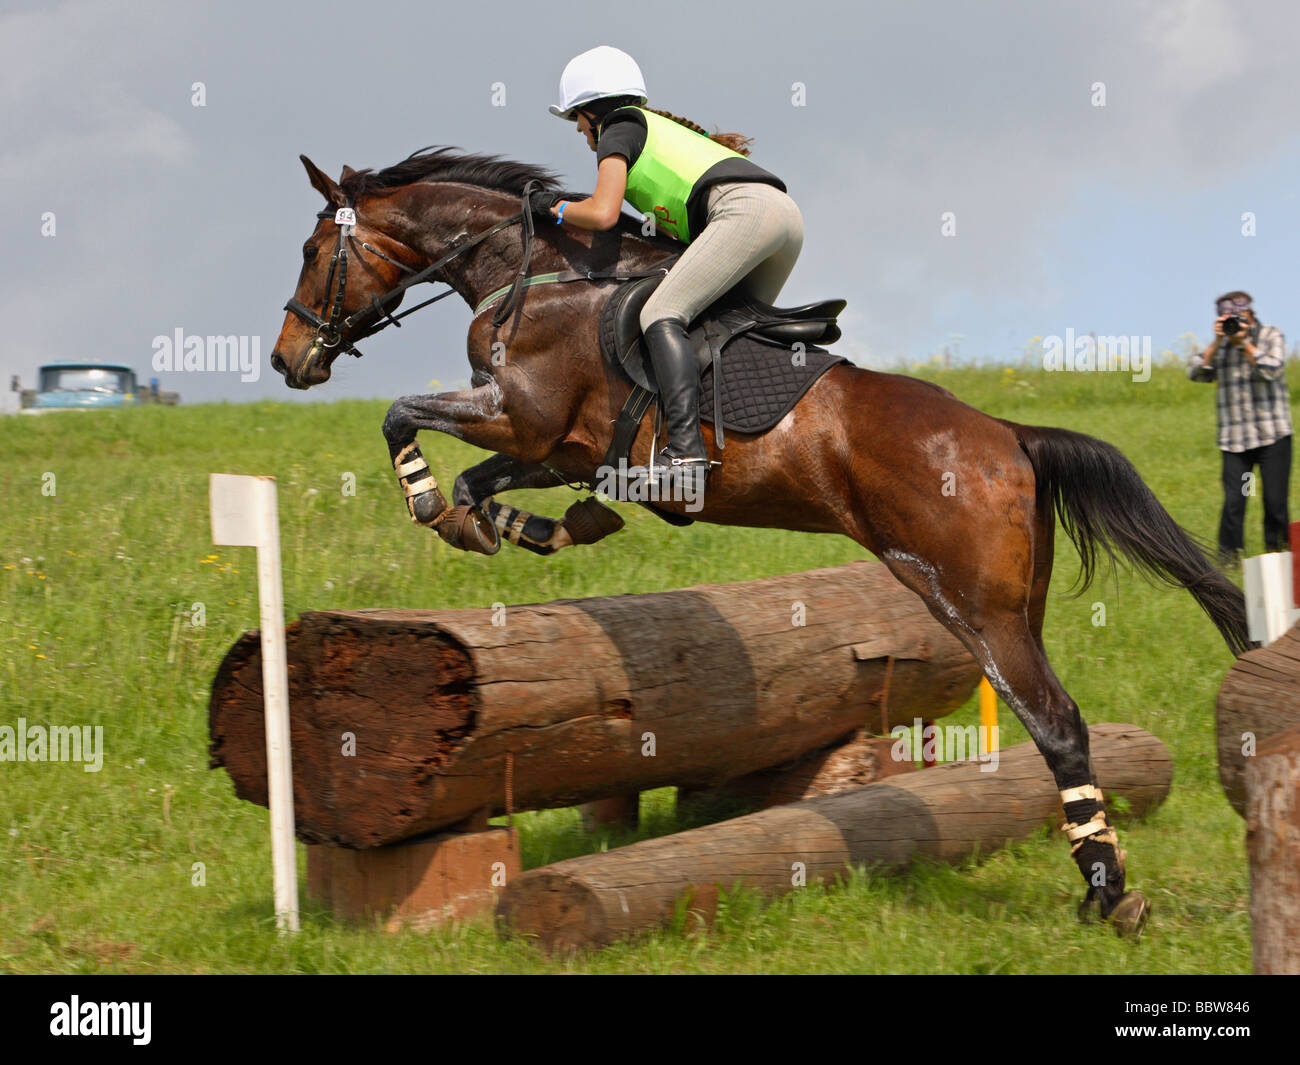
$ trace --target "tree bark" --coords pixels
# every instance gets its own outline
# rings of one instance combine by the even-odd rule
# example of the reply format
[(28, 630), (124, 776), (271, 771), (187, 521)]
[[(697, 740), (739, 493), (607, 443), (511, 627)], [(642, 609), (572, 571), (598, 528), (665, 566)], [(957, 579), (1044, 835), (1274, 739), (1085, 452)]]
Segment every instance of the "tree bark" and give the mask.
[[(300, 839), (363, 848), (449, 827), (486, 806), (496, 813), (571, 805), (666, 785), (702, 788), (785, 763), (867, 727), (876, 728), (946, 714), (966, 701), (981, 675), (972, 657), (881, 564), (865, 562), (762, 580), (649, 594), (573, 600), (506, 608), (446, 611), (381, 610), (308, 612), (287, 628), (295, 822)], [(266, 805), (266, 779), (259, 637), (250, 631), (235, 644), (216, 673), (210, 703), (211, 765), (227, 768), (239, 797)]]
[(1293, 729), (1264, 741), (1246, 767), (1247, 813), (1247, 843), (1251, 874), (1251, 909), (1254, 973), (1300, 975), (1300, 729)]

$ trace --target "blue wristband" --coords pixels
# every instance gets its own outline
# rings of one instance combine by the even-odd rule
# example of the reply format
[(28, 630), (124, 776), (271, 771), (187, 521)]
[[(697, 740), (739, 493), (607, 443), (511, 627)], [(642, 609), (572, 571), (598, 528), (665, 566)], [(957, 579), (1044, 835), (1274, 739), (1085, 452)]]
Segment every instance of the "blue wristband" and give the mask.
[(563, 214), (564, 209), (569, 201), (561, 201), (557, 216), (556, 224), (558, 225), (562, 224)]

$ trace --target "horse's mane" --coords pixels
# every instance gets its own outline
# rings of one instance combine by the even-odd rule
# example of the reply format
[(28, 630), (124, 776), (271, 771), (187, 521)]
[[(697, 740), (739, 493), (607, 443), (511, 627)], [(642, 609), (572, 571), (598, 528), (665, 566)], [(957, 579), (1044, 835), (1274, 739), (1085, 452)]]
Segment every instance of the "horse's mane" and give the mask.
[[(377, 171), (370, 168), (348, 173), (338, 182), (344, 192), (355, 199), (367, 194), (422, 182), (452, 182), (469, 184), (522, 196), (524, 185), (533, 179), (546, 191), (585, 199), (588, 193), (571, 193), (560, 188), (558, 175), (544, 167), (491, 155), (465, 153), (454, 147), (428, 146), (415, 152), (396, 164)], [(638, 220), (624, 213), (617, 224), (618, 231), (662, 250), (675, 250), (677, 245), (669, 238), (643, 236)]]
[(356, 198), (365, 194), (421, 182), (456, 182), (476, 185), (519, 195), (528, 181), (536, 180), (545, 191), (558, 191), (558, 178), (554, 173), (542, 167), (491, 155), (463, 153), (457, 148), (429, 146), (413, 153), (400, 162), (378, 171), (369, 168), (347, 174), (339, 183), (344, 192)]

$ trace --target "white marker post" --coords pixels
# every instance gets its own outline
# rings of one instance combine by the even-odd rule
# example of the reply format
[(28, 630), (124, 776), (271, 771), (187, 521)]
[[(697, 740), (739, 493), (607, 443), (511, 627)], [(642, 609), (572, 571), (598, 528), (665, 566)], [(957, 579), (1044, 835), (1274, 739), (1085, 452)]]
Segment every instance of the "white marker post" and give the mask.
[(1300, 610), (1292, 603), (1293, 591), (1292, 567), (1294, 558), (1290, 552), (1275, 552), (1244, 559), (1243, 573), (1247, 605), (1249, 638), (1267, 645), (1279, 638), (1300, 620)]
[(274, 901), (277, 925), (282, 930), (299, 931), (299, 922), (287, 673), (276, 482), (270, 477), (210, 474), (210, 503), (213, 543), (219, 545), (257, 547), (259, 601), (269, 800), (272, 842)]

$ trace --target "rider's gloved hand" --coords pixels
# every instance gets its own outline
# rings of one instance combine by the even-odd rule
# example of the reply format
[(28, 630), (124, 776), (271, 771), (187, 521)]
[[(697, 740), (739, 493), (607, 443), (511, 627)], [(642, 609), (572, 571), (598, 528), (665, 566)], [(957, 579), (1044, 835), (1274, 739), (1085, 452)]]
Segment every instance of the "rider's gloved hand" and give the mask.
[(560, 198), (556, 193), (541, 191), (530, 193), (529, 200), (530, 206), (534, 213), (550, 216), (552, 208)]

